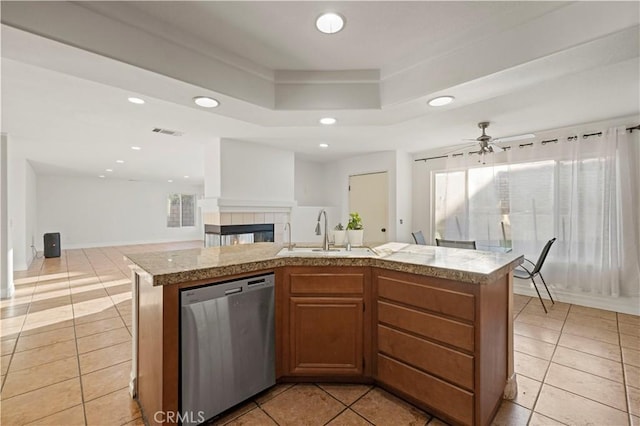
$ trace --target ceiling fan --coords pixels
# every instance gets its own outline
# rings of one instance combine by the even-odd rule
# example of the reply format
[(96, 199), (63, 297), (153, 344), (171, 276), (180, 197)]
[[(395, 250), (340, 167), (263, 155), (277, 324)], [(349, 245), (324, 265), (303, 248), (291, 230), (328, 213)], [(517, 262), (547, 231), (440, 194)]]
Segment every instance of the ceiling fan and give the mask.
[[(494, 152), (494, 147), (503, 150), (509, 149), (496, 144), (500, 142), (507, 142), (534, 138), (535, 134), (525, 134), (506, 137), (492, 138), (492, 136), (486, 134), (486, 130), (490, 124), (488, 121), (478, 122), (478, 127), (482, 130), (482, 134), (475, 139), (465, 139), (479, 142), (479, 150), (473, 152), (481, 155), (482, 156)], [(458, 149), (458, 151), (466, 149), (468, 147), (466, 146)]]

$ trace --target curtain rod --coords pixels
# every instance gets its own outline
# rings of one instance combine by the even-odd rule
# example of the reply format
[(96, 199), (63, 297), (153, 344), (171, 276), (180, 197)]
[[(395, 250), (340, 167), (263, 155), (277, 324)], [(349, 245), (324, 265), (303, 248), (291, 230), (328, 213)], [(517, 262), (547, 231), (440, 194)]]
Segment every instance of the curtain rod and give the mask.
[[(448, 154), (438, 156), (415, 159), (414, 162), (432, 160), (446, 158), (450, 156)], [(584, 134), (582, 136), (583, 140), (594, 136), (602, 136), (603, 132), (594, 132), (596, 133)], [(555, 138), (555, 139), (544, 140), (540, 142), (543, 146), (549, 143), (557, 143), (559, 139)], [(640, 124), (635, 126), (624, 129), (632, 134), (634, 130), (640, 131)], [(567, 137), (566, 141), (577, 141), (579, 136), (575, 135)], [(532, 141), (531, 143), (521, 144), (518, 147), (522, 148), (535, 145)], [(500, 147), (505, 151), (511, 149), (511, 146)], [(456, 153), (450, 155), (453, 157), (460, 156), (464, 153)], [(477, 154), (481, 151), (471, 151), (467, 154)]]

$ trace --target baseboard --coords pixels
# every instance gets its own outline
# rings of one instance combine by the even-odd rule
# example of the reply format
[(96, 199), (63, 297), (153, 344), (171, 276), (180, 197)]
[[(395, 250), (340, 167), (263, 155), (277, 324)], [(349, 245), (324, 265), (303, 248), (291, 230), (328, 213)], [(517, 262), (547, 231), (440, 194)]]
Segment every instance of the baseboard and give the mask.
[[(180, 238), (176, 239), (148, 240), (122, 241), (99, 242), (95, 243), (79, 243), (75, 244), (61, 243), (61, 250), (67, 250), (91, 248), (109, 247), (114, 246), (133, 245), (156, 244), (170, 243), (192, 241), (203, 241), (203, 248), (204, 246), (204, 241), (200, 238)], [(42, 252), (44, 248), (40, 247), (38, 253)]]
[(24, 271), (28, 269), (30, 265), (31, 262), (27, 263), (28, 262), (21, 262), (13, 265), (13, 270), (16, 271)]
[[(586, 294), (581, 294), (558, 289), (549, 288), (555, 301), (589, 307), (629, 314), (636, 315), (640, 315), (640, 297), (623, 297), (597, 296)], [(518, 280), (514, 284), (514, 293), (533, 297), (537, 298), (538, 296), (530, 282), (526, 282)], [(539, 288), (542, 297), (545, 301), (549, 299), (544, 288)]]
[(12, 297), (15, 291), (15, 287), (14, 286), (12, 282), (8, 289), (1, 289), (0, 294), (0, 298), (3, 299), (8, 299)]

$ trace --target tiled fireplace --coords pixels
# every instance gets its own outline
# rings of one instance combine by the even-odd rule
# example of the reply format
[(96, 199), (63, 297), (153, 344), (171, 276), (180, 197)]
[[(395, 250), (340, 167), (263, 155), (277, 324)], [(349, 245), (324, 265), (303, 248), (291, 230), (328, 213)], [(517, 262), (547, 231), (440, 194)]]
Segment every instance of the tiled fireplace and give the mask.
[(257, 242), (276, 242), (281, 243), (283, 239), (284, 226), (289, 220), (289, 213), (277, 212), (206, 212), (203, 216), (205, 227), (205, 246), (209, 247), (223, 245), (228, 245), (243, 244)]
[(274, 242), (274, 224), (252, 224), (230, 225), (210, 225), (205, 224), (205, 239), (205, 247), (211, 247), (228, 245), (247, 244), (258, 242)]

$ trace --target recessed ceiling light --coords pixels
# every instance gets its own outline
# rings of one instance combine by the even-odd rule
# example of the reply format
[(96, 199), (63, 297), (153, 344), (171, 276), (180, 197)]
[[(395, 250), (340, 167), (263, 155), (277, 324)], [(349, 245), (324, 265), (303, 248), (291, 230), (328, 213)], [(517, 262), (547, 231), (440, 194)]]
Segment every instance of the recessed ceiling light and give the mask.
[(101, 178), (105, 178), (105, 175), (100, 175), (97, 177)]
[(327, 34), (334, 34), (342, 30), (344, 26), (345, 21), (343, 17), (337, 13), (329, 12), (330, 13), (325, 13), (319, 16), (316, 21), (316, 28), (321, 32)]
[(206, 108), (214, 108), (219, 106), (220, 104), (218, 100), (208, 97), (201, 96), (193, 98), (194, 102), (199, 106)]
[(431, 99), (427, 103), (431, 106), (435, 106), (435, 107), (439, 106), (443, 106), (448, 104), (452, 102), (455, 98), (452, 96), (442, 96)]
[(187, 179), (190, 177), (187, 175), (185, 175), (184, 178)]
[(122, 164), (126, 161), (122, 160), (116, 160), (116, 163), (121, 164)]
[(171, 183), (174, 181), (171, 179), (169, 179), (168, 182)]
[(131, 149), (134, 150), (141, 150), (141, 147), (137, 146), (131, 146)]
[(109, 169), (105, 169), (106, 172), (113, 172), (113, 170), (108, 168)]
[(329, 147), (329, 145), (325, 143), (321, 143), (320, 142), (319, 147), (325, 149)]
[(337, 121), (335, 118), (331, 117), (320, 118), (319, 122), (324, 125), (332, 125), (336, 123)]
[(146, 102), (143, 99), (135, 97), (130, 97), (129, 96), (128, 101), (135, 104), (143, 104)]

